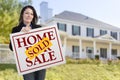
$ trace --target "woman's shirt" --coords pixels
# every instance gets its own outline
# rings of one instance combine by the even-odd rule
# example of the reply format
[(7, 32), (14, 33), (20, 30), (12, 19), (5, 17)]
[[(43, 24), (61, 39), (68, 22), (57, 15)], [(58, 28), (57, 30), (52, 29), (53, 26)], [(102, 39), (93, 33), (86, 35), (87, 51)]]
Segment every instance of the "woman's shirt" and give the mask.
[[(26, 27), (25, 26), (24, 24), (21, 24), (17, 26), (12, 29), (12, 33), (16, 33), (21, 31), (22, 27)], [(31, 29), (40, 28), (42, 26), (38, 25), (32, 24), (30, 25)], [(10, 50), (14, 51), (13, 50), (12, 45), (11, 46), (11, 42), (10, 40), (9, 46)]]

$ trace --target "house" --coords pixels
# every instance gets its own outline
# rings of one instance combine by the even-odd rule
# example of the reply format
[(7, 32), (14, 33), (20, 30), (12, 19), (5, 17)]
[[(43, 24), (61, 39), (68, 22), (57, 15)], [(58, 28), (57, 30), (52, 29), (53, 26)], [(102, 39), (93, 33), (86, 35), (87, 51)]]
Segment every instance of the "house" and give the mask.
[(68, 56), (74, 58), (78, 58), (82, 59), (87, 58), (95, 58), (96, 55), (99, 56), (100, 59), (116, 59), (119, 55), (120, 57), (120, 28), (116, 27), (100, 21), (94, 19), (87, 16), (83, 15), (82, 14), (69, 11), (65, 11), (61, 13), (57, 15), (56, 15), (47, 21), (46, 22), (47, 25), (55, 25), (57, 26), (59, 30), (60, 36), (62, 43), (63, 51), (67, 57)]

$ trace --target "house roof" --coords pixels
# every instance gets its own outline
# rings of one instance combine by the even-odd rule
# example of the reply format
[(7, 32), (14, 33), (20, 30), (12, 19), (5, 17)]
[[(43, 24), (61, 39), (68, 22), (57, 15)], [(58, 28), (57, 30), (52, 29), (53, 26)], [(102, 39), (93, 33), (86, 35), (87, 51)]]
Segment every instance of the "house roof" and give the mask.
[(82, 14), (69, 11), (65, 11), (57, 15), (55, 15), (55, 18), (58, 18), (67, 20), (80, 22), (94, 25), (97, 27), (104, 29), (108, 29), (118, 31), (120, 31), (120, 28), (119, 28), (115, 26), (113, 26), (109, 24), (105, 23), (101, 21), (99, 21), (95, 19), (89, 17)]

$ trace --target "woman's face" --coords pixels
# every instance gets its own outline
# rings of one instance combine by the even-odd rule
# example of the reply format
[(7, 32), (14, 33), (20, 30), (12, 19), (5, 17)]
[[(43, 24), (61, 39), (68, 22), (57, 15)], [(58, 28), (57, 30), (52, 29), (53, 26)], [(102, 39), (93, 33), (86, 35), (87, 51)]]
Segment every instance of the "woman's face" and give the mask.
[(29, 8), (26, 8), (24, 12), (23, 13), (23, 20), (24, 24), (30, 24), (32, 22), (34, 15), (33, 14), (33, 10)]

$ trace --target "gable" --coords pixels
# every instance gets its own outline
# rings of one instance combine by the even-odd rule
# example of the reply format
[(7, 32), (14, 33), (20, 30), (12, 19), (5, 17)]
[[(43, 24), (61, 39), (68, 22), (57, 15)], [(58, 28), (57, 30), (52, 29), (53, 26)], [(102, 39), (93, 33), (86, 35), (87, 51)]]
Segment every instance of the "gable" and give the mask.
[(117, 41), (117, 40), (108, 34), (107, 34), (100, 36), (96, 39), (108, 40), (113, 41)]

